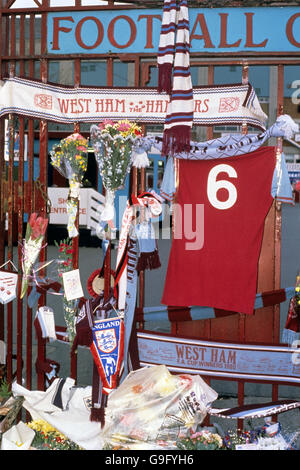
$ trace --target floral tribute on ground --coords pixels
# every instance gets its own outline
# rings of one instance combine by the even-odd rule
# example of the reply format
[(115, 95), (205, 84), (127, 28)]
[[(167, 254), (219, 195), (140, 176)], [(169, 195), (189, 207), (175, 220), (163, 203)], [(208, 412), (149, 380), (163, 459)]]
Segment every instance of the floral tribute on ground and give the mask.
[(28, 427), (35, 431), (35, 436), (32, 443), (32, 447), (38, 450), (83, 450), (77, 444), (73, 442), (67, 437), (47, 422), (41, 419), (33, 420), (27, 424)]
[[(115, 194), (117, 190), (122, 188), (125, 182), (126, 177), (129, 173), (133, 162), (132, 156), (133, 152), (133, 147), (143, 135), (141, 129), (138, 125), (127, 120), (121, 120), (115, 123), (110, 120), (105, 120), (98, 125), (92, 125), (90, 130), (91, 138), (91, 142), (94, 149), (96, 160), (103, 185), (106, 191), (106, 198), (105, 205), (101, 213), (99, 226), (97, 230), (97, 234), (100, 238), (104, 238), (105, 230), (107, 225), (113, 229), (114, 207)], [(134, 152), (134, 161), (137, 166), (137, 161), (139, 156), (144, 159), (144, 150), (142, 153)], [(148, 160), (146, 159), (146, 166)]]
[(204, 429), (193, 433), (193, 432), (188, 435), (178, 439), (177, 444), (177, 448), (181, 450), (221, 450), (223, 447), (223, 440), (219, 434), (210, 432), (210, 431)]
[(88, 140), (78, 133), (75, 133), (63, 139), (62, 139), (58, 145), (54, 145), (50, 153), (52, 166), (64, 177), (68, 179), (70, 188), (67, 201), (68, 225), (68, 234), (70, 238), (76, 237), (79, 234), (75, 224), (78, 208), (78, 203), (80, 196), (80, 187), (82, 183), (84, 175), (87, 169), (88, 153)]
[(172, 375), (165, 366), (151, 366), (132, 371), (109, 397), (106, 415), (106, 423), (103, 433), (106, 449), (117, 448), (136, 450), (159, 449), (177, 449), (177, 442), (190, 435), (190, 429), (194, 433), (205, 417), (209, 406), (217, 397), (217, 393), (204, 382), (199, 376), (183, 375)]

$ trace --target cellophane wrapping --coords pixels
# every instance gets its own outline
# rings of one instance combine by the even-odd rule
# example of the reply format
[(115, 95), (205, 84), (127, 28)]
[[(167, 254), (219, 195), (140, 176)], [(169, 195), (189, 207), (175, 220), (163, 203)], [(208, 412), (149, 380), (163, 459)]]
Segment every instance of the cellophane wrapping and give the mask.
[(217, 393), (205, 383), (199, 375), (174, 375), (170, 373), (166, 366), (157, 366), (147, 367), (131, 372), (116, 390), (110, 394), (106, 411), (106, 422), (103, 432), (103, 437), (105, 441), (105, 449), (129, 449), (133, 450), (160, 449), (176, 449), (176, 443), (178, 439), (183, 437), (192, 429), (196, 430), (197, 426), (204, 420), (209, 406), (217, 397)]

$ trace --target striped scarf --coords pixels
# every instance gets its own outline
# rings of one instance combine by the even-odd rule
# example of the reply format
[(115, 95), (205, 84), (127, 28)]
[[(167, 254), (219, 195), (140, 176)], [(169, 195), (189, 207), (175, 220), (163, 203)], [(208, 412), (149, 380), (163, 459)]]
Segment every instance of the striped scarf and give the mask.
[(190, 57), (189, 18), (187, 0), (165, 0), (164, 3), (163, 15), (158, 54), (158, 68), (159, 72), (158, 85), (158, 93), (165, 92), (170, 95), (165, 121), (164, 130), (162, 154), (165, 155), (183, 152), (188, 152), (190, 148), (190, 137), (193, 120), (194, 103), (192, 83), (190, 69)]
[(136, 213), (134, 209), (144, 207), (149, 208), (152, 216), (159, 216), (162, 210), (161, 202), (150, 192), (143, 192), (137, 197), (132, 194), (127, 203), (127, 205), (123, 215), (118, 248), (115, 275), (114, 290), (115, 296), (119, 310), (124, 310), (126, 302), (127, 274), (128, 253), (129, 237), (130, 232), (133, 223), (136, 218)]
[[(238, 312), (224, 310), (201, 306), (179, 307), (158, 305), (160, 306), (152, 307), (136, 308), (136, 322), (156, 322), (167, 321), (172, 322), (197, 321), (224, 317), (238, 314)], [(253, 315), (256, 310), (276, 305), (291, 299), (295, 296), (295, 287), (289, 287), (285, 288), (259, 293), (256, 294)]]

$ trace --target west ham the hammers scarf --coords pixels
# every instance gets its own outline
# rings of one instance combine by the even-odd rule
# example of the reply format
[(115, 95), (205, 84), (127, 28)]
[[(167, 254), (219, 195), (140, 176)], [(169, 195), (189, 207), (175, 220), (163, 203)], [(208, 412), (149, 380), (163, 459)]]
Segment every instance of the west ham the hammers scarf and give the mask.
[(190, 148), (190, 137), (193, 120), (194, 103), (192, 83), (190, 69), (190, 51), (189, 18), (187, 0), (165, 0), (164, 3), (163, 15), (158, 54), (158, 93), (165, 92), (170, 95), (165, 121), (162, 153), (163, 155), (174, 154), (182, 152), (188, 152)]

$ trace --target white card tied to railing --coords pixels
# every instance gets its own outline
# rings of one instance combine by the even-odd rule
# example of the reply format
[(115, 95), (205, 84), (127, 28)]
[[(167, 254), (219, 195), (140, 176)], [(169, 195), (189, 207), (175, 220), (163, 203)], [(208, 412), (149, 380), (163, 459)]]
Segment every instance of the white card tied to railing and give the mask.
[[(74, 88), (52, 85), (15, 77), (2, 82), (0, 93), (0, 116), (12, 113), (35, 118), (65, 123), (82, 122), (99, 122), (105, 119), (117, 120), (126, 119), (141, 123), (149, 123), (164, 124), (169, 99), (169, 95), (159, 94), (155, 88)], [(264, 130), (267, 117), (263, 111), (253, 87), (249, 84), (236, 84), (234, 85), (223, 85), (198, 87), (194, 87), (194, 124), (206, 126), (210, 125), (233, 124), (238, 125), (247, 124)]]
[[(0, 266), (0, 303), (4, 304), (8, 303), (16, 298), (16, 291), (18, 279), (17, 269), (10, 259), (9, 261)], [(11, 264), (14, 269), (16, 273), (10, 271), (6, 271), (3, 269), (7, 264)]]
[(66, 300), (69, 301), (83, 297), (84, 293), (83, 292), (81, 283), (80, 278), (80, 274), (79, 269), (74, 269), (76, 270), (67, 271), (62, 274), (63, 278), (63, 282)]

